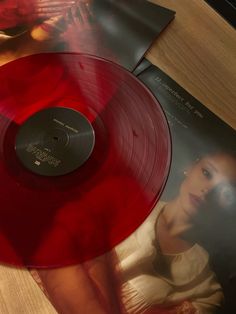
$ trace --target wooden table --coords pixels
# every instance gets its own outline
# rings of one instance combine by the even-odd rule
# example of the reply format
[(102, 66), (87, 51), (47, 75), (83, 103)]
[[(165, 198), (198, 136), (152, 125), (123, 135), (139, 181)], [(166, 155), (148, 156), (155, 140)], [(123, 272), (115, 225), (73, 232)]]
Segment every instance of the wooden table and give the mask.
[(203, 0), (151, 0), (152, 2), (174, 10), (176, 11), (176, 17), (156, 41), (148, 52), (147, 56), (148, 60), (159, 67), (196, 98), (236, 130), (236, 31)]
[[(155, 3), (167, 7), (176, 11), (176, 18), (161, 35), (153, 45), (147, 54), (148, 59), (163, 70), (200, 101), (229, 124), (236, 129), (236, 49), (235, 30), (229, 25), (210, 7), (202, 0), (151, 0)], [(1, 265), (0, 268), (0, 313), (7, 314), (24, 313), (51, 314), (55, 313), (53, 308), (35, 282), (27, 270), (16, 269)]]

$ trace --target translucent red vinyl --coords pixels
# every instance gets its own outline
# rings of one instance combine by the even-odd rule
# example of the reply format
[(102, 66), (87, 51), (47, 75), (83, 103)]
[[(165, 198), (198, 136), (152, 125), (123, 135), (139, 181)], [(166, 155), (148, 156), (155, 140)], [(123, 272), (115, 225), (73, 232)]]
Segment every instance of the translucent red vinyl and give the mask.
[[(171, 147), (168, 126), (162, 110), (158, 102), (143, 84), (131, 74), (120, 67), (104, 60), (86, 55), (61, 53), (53, 54), (48, 53), (25, 57), (9, 63), (0, 68), (0, 244), (0, 262), (21, 266), (46, 267), (63, 266), (88, 260), (108, 251), (134, 231), (144, 220), (150, 212), (160, 196), (167, 178), (171, 159)], [(25, 121), (40, 110), (56, 107), (66, 107), (80, 112), (89, 120), (95, 132), (95, 144), (92, 154), (84, 164), (70, 174), (54, 177), (37, 175), (24, 167), (16, 155), (15, 142), (18, 131)]]

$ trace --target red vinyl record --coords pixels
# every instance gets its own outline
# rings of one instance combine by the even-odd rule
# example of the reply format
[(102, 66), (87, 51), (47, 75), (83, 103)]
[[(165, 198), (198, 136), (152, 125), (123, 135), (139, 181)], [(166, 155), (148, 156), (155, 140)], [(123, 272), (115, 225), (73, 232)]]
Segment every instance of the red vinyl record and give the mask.
[(0, 262), (20, 266), (47, 267), (57, 267), (85, 261), (107, 252), (133, 232), (145, 219), (151, 211), (160, 196), (167, 178), (171, 156), (170, 136), (167, 122), (159, 103), (144, 85), (131, 74), (120, 67), (104, 60), (87, 55), (63, 53), (49, 53), (24, 57), (0, 67), (0, 237)]

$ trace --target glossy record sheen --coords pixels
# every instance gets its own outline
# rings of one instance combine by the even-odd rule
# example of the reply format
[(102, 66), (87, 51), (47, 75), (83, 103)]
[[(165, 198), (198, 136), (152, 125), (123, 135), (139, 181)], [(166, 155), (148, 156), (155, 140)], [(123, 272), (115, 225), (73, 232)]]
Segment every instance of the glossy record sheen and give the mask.
[[(63, 266), (84, 261), (97, 256), (109, 250), (134, 231), (145, 219), (160, 196), (168, 174), (170, 159), (170, 138), (167, 123), (161, 108), (157, 101), (141, 82), (128, 72), (118, 66), (95, 57), (77, 54), (58, 54), (34, 55), (22, 58), (7, 64), (0, 68), (0, 230), (0, 261), (7, 264), (41, 267)], [(81, 166), (70, 173), (53, 177), (37, 174), (27, 169), (18, 158), (15, 148), (16, 137), (20, 129), (28, 119), (40, 111), (47, 109), (61, 107), (78, 111), (89, 121), (94, 131), (96, 141), (90, 157)]]

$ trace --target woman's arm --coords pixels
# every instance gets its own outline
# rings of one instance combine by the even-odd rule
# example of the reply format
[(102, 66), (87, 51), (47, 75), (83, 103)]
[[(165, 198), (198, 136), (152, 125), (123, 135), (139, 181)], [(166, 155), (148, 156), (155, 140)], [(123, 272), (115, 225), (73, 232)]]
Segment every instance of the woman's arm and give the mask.
[(87, 314), (111, 314), (120, 313), (119, 306), (119, 301), (117, 295), (117, 282), (112, 267), (111, 257), (106, 255), (85, 263), (83, 264), (62, 268), (46, 270), (38, 270), (38, 273), (44, 288), (50, 300), (58, 312), (64, 314), (75, 314), (80, 313)]
[(50, 300), (56, 309), (60, 313), (72, 314), (79, 313), (88, 313), (103, 314), (107, 312), (105, 310), (93, 283), (89, 277), (86, 271), (82, 265), (77, 265), (64, 268), (55, 269), (47, 270), (39, 270), (38, 272), (44, 288)]

